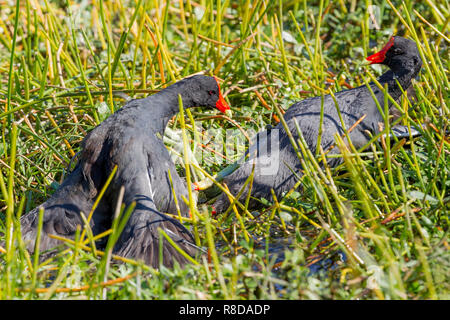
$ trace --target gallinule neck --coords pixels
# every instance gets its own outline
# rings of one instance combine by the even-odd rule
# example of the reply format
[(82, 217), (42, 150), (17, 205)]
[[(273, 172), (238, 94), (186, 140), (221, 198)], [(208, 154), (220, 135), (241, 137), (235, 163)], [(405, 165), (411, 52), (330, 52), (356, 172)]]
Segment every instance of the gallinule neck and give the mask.
[[(253, 185), (251, 192), (253, 198), (272, 199), (270, 188), (273, 188), (279, 200), (284, 192), (291, 189), (301, 174), (301, 166), (288, 137), (281, 123), (272, 129), (259, 132), (249, 150), (250, 158), (235, 171), (224, 179), (232, 194), (236, 195), (251, 173), (255, 161), (255, 171)], [(396, 36), (391, 38), (381, 51), (367, 58), (372, 64), (376, 63), (386, 65), (391, 69), (377, 79), (383, 85), (387, 83), (389, 93), (396, 101), (402, 93), (399, 83), (404, 91), (410, 86), (412, 78), (416, 77), (421, 67), (422, 62), (415, 42), (401, 37)], [(378, 123), (384, 121), (370, 92), (364, 84), (359, 87), (334, 93), (347, 130), (353, 126), (361, 117), (366, 116), (358, 126), (349, 133), (353, 145), (357, 148), (363, 147), (369, 140), (368, 131), (374, 134), (379, 132)], [(297, 102), (290, 107), (284, 115), (286, 122), (296, 141), (298, 137), (295, 125), (294, 118), (297, 121), (309, 148), (314, 153), (316, 149), (319, 132), (321, 104), (321, 97), (314, 97)], [(343, 129), (336, 108), (335, 102), (330, 95), (326, 95), (323, 102), (324, 106), (323, 129), (321, 140), (321, 145), (324, 151), (334, 143), (334, 137), (336, 133), (343, 135)], [(227, 196), (223, 193), (213, 205), (217, 212), (222, 212), (228, 207), (229, 203)], [(381, 106), (384, 106), (384, 93), (372, 82), (370, 86)], [(331, 166), (336, 165), (342, 160), (336, 158), (328, 161)], [(257, 200), (250, 201), (250, 207), (257, 205)], [(333, 148), (330, 153), (339, 153), (338, 148)], [(246, 199), (246, 192), (242, 193), (240, 200)]]
[[(162, 141), (162, 135), (169, 119), (179, 111), (179, 103), (178, 96), (181, 95), (184, 108), (199, 106), (207, 106), (216, 108), (223, 112), (229, 108), (222, 95), (216, 78), (198, 75), (180, 81), (145, 99), (132, 100), (91, 131), (82, 142), (82, 149), (79, 162), (57, 191), (44, 203), (21, 218), (22, 235), (27, 245), (28, 250), (33, 251), (37, 228), (39, 207), (44, 207), (44, 223), (40, 246), (42, 251), (48, 250), (61, 243), (48, 236), (54, 234), (70, 238), (74, 237), (77, 225), (83, 226), (80, 211), (87, 215), (90, 211), (97, 195), (116, 165), (118, 169), (99, 205), (94, 212), (90, 225), (95, 235), (110, 228), (121, 187), (124, 187), (123, 204), (127, 207), (135, 201), (136, 205), (114, 249), (114, 253), (126, 257), (143, 260), (154, 267), (158, 267), (160, 262), (169, 267), (176, 261), (182, 264), (188, 261), (165, 240), (163, 244), (163, 262), (159, 261), (159, 227), (191, 256), (195, 253), (191, 235), (180, 223), (161, 212), (177, 213), (172, 188), (174, 189), (182, 215), (188, 215), (188, 209), (181, 197), (188, 197), (186, 185), (178, 174), (169, 154)], [(169, 170), (172, 181), (171, 185), (169, 177)]]

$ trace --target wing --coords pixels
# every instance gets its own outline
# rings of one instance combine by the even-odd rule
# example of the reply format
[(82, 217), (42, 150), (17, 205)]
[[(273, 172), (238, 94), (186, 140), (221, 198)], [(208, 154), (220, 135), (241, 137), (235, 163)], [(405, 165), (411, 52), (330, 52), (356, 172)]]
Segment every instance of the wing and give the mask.
[(127, 223), (114, 248), (114, 253), (121, 256), (144, 261), (148, 265), (158, 268), (160, 263), (171, 268), (177, 262), (183, 266), (188, 260), (167, 241), (163, 239), (161, 256), (164, 261), (160, 261), (160, 234), (159, 229), (163, 230), (178, 246), (191, 256), (195, 255), (196, 251), (191, 234), (182, 224), (157, 210), (154, 199), (155, 192), (159, 187), (154, 178), (154, 165), (159, 167), (160, 163), (151, 163), (147, 149), (147, 145), (153, 145), (159, 141), (149, 141), (148, 137), (143, 138), (140, 134), (134, 134), (132, 130), (122, 139), (123, 145), (116, 145), (112, 153), (111, 160), (118, 165), (118, 169), (109, 192), (112, 198), (117, 197), (118, 192), (123, 185), (124, 189), (123, 203), (128, 206), (135, 201), (136, 205)]
[[(40, 251), (47, 251), (61, 244), (61, 241), (51, 238), (50, 235), (55, 235), (73, 239), (78, 225), (85, 226), (79, 212), (83, 212), (87, 216), (91, 209), (94, 201), (89, 195), (89, 191), (85, 188), (81, 171), (80, 166), (76, 166), (78, 167), (70, 174), (59, 188), (46, 202), (22, 216), (20, 220), (22, 237), (29, 251), (34, 252), (35, 241), (37, 233), (40, 208), (44, 208), (43, 225), (40, 242)], [(90, 223), (92, 228), (100, 226), (94, 220)]]
[(162, 141), (154, 136), (152, 139), (146, 139), (144, 147), (144, 152), (148, 155), (149, 174), (151, 185), (157, 186), (152, 188), (154, 196), (153, 199), (156, 207), (159, 211), (174, 214), (178, 213), (174, 197), (174, 191), (178, 201), (178, 205), (182, 216), (188, 216), (188, 205), (183, 201), (182, 196), (188, 199), (188, 193), (185, 181), (178, 175), (176, 168), (166, 147)]
[[(271, 189), (274, 189), (276, 195), (280, 198), (283, 192), (288, 190), (293, 187), (298, 178), (302, 174), (299, 170), (301, 166), (287, 136), (284, 132), (277, 127), (270, 130), (265, 130), (258, 133), (248, 150), (249, 158), (237, 169), (232, 173), (224, 178), (224, 183), (226, 183), (231, 193), (236, 196), (242, 188), (254, 169), (254, 175), (251, 193), (251, 196), (257, 199), (264, 198), (268, 200), (272, 200)], [(216, 212), (221, 212), (227, 209), (230, 203), (226, 194), (221, 194), (213, 205)], [(251, 209), (258, 206), (259, 202), (252, 198), (249, 203), (249, 208)], [(241, 204), (245, 200), (248, 194), (248, 185), (240, 198)]]

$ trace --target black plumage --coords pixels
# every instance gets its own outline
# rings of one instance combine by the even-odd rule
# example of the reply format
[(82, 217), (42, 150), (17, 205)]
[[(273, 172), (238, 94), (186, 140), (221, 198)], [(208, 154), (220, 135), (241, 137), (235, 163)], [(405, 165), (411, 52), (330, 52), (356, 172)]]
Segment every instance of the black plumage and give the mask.
[[(162, 228), (179, 246), (192, 256), (196, 253), (191, 234), (181, 223), (163, 213), (177, 214), (177, 210), (171, 189), (173, 185), (182, 216), (188, 215), (188, 208), (181, 197), (188, 198), (188, 192), (184, 181), (178, 174), (162, 139), (168, 121), (179, 112), (179, 95), (181, 95), (184, 108), (199, 106), (215, 107), (224, 112), (229, 108), (221, 94), (216, 78), (198, 75), (180, 81), (147, 98), (132, 100), (91, 131), (83, 140), (80, 159), (75, 168), (63, 182), (57, 191), (45, 202), (22, 217), (21, 222), (22, 235), (29, 251), (33, 251), (37, 228), (39, 207), (45, 208), (44, 221), (40, 247), (42, 251), (51, 249), (61, 243), (48, 235), (54, 234), (70, 238), (74, 237), (78, 225), (83, 226), (80, 210), (86, 217), (93, 206), (95, 200), (116, 164), (118, 169), (93, 215), (90, 224), (94, 234), (98, 234), (110, 228), (117, 202), (120, 188), (124, 186), (123, 205), (128, 206), (135, 201), (136, 205), (127, 223), (114, 248), (113, 253), (125, 257), (142, 260), (153, 267), (159, 267), (159, 235), (158, 228)], [(183, 265), (187, 260), (166, 241), (163, 243), (163, 264), (170, 267), (176, 261)], [(97, 244), (101, 247), (105, 245), (104, 241)], [(172, 185), (169, 180), (169, 170), (172, 180)]]
[[(283, 192), (290, 190), (295, 184), (301, 174), (301, 165), (283, 126), (280, 123), (269, 131), (265, 130), (257, 134), (255, 141), (248, 150), (249, 158), (235, 171), (224, 179), (232, 194), (236, 195), (252, 171), (253, 165), (255, 161), (255, 170), (251, 196), (257, 199), (263, 198), (272, 200), (271, 191), (272, 187), (278, 199), (282, 198)], [(422, 64), (420, 56), (415, 42), (401, 37), (392, 37), (386, 46), (379, 52), (367, 58), (373, 63), (381, 63), (391, 68), (378, 79), (381, 85), (387, 84), (389, 93), (394, 100), (399, 99), (402, 93), (402, 89), (406, 90), (411, 84), (411, 79), (417, 76)], [(351, 128), (361, 117), (366, 116), (349, 134), (351, 141), (356, 148), (363, 147), (370, 139), (367, 131), (377, 135), (379, 131), (379, 123), (384, 121), (368, 88), (364, 85), (359, 87), (334, 93), (344, 122), (347, 129)], [(296, 120), (310, 150), (314, 153), (318, 142), (321, 107), (321, 97), (313, 97), (295, 103), (284, 113), (284, 119), (297, 142), (298, 136), (294, 120)], [(323, 150), (327, 150), (334, 142), (334, 135), (344, 133), (337, 111), (336, 104), (331, 95), (325, 95), (323, 103), (324, 113), (321, 143)], [(229, 205), (228, 197), (223, 193), (212, 205), (217, 212), (223, 212)], [(373, 83), (369, 83), (380, 105), (384, 107), (384, 93)], [(329, 165), (333, 166), (338, 164), (341, 160), (336, 158), (329, 161)], [(335, 154), (339, 152), (339, 148), (333, 148), (329, 154)], [(258, 204), (257, 200), (251, 200), (250, 208)], [(244, 192), (241, 197), (241, 201), (246, 198), (248, 192)]]

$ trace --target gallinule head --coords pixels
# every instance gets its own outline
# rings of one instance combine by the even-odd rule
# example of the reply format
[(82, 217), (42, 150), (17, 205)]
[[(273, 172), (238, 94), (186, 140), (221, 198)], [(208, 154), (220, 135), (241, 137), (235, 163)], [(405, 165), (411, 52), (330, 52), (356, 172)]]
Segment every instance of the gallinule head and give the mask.
[(423, 64), (416, 44), (414, 41), (404, 38), (396, 36), (392, 36), (385, 46), (378, 52), (366, 58), (372, 64), (383, 64), (387, 66), (398, 76), (405, 73), (413, 73), (417, 74)]
[(184, 79), (183, 79), (160, 91), (157, 95), (166, 96), (166, 102), (168, 103), (174, 93), (182, 96), (183, 103), (185, 108), (197, 107), (202, 106), (207, 106), (215, 108), (222, 112), (229, 110), (230, 108), (223, 97), (218, 79), (215, 77), (200, 75), (195, 75)]
[(208, 106), (217, 108), (220, 112), (225, 112), (231, 108), (229, 106), (223, 97), (220, 88), (219, 80), (215, 77), (211, 77), (207, 76), (198, 75), (186, 79), (179, 82), (180, 85), (183, 85), (183, 81), (187, 81), (185, 87), (186, 92), (190, 93), (193, 101), (194, 105), (199, 106)]

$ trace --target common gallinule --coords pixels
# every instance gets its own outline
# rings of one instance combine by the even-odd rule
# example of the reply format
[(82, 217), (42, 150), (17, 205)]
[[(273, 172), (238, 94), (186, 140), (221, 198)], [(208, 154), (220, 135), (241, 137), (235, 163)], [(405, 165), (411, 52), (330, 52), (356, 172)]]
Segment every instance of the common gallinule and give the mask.
[[(94, 213), (90, 224), (94, 234), (98, 234), (110, 228), (117, 202), (120, 188), (124, 186), (123, 205), (128, 206), (133, 202), (137, 203), (113, 251), (117, 255), (143, 260), (154, 267), (159, 267), (159, 233), (157, 229), (161, 228), (183, 249), (190, 254), (194, 254), (191, 234), (177, 221), (162, 212), (177, 213), (176, 207), (171, 186), (174, 190), (183, 216), (188, 215), (188, 208), (181, 196), (188, 197), (188, 193), (185, 183), (179, 175), (162, 140), (163, 134), (169, 120), (179, 112), (179, 95), (181, 95), (184, 108), (199, 106), (207, 106), (216, 108), (223, 112), (229, 109), (221, 93), (217, 78), (197, 75), (182, 80), (147, 98), (132, 100), (91, 131), (83, 140), (80, 159), (75, 168), (51, 197), (44, 203), (21, 218), (21, 226), (23, 238), (27, 244), (28, 250), (33, 251), (37, 228), (39, 207), (43, 207), (45, 211), (40, 247), (41, 251), (48, 250), (62, 243), (49, 237), (50, 233), (73, 239), (78, 225), (84, 226), (80, 211), (87, 216), (91, 209), (96, 197), (116, 164), (118, 169)], [(181, 265), (187, 260), (166, 241), (163, 243), (163, 264), (170, 267), (177, 260)], [(172, 183), (168, 180), (170, 171)]]
[[(301, 175), (301, 166), (299, 161), (283, 126), (280, 122), (275, 128), (258, 133), (254, 142), (248, 150), (249, 158), (235, 171), (223, 179), (232, 194), (236, 195), (252, 171), (253, 163), (255, 159), (255, 170), (251, 196), (257, 199), (264, 198), (268, 200), (272, 198), (270, 189), (273, 188), (277, 197), (280, 198), (284, 192), (290, 190)], [(415, 42), (401, 37), (395, 36), (390, 39), (383, 49), (367, 58), (373, 64), (383, 64), (391, 68), (378, 79), (381, 85), (387, 84), (389, 93), (393, 99), (397, 100), (406, 89), (410, 86), (412, 78), (416, 77), (421, 67), (422, 62)], [(353, 145), (357, 148), (363, 147), (370, 139), (366, 131), (376, 134), (379, 130), (378, 123), (384, 121), (368, 88), (364, 85), (359, 87), (335, 93), (336, 100), (342, 115), (343, 120), (347, 129), (351, 128), (361, 117), (366, 116), (349, 134)], [(313, 97), (295, 103), (284, 113), (284, 118), (296, 141), (298, 140), (294, 119), (297, 121), (309, 148), (314, 154), (317, 144), (319, 131), (321, 104), (321, 97)], [(343, 130), (336, 108), (335, 102), (330, 95), (325, 95), (324, 100), (323, 131), (321, 139), (321, 145), (324, 151), (333, 144), (335, 133), (343, 134)], [(223, 212), (229, 205), (228, 197), (223, 193), (212, 205), (217, 212)], [(384, 93), (373, 83), (369, 84), (381, 106), (384, 106)], [(331, 166), (338, 164), (342, 159), (336, 158), (328, 161)], [(338, 148), (333, 148), (330, 153), (339, 153)], [(258, 202), (254, 200), (250, 202), (250, 208)], [(247, 192), (243, 192), (241, 200), (245, 199)], [(403, 134), (404, 130), (398, 131)]]

